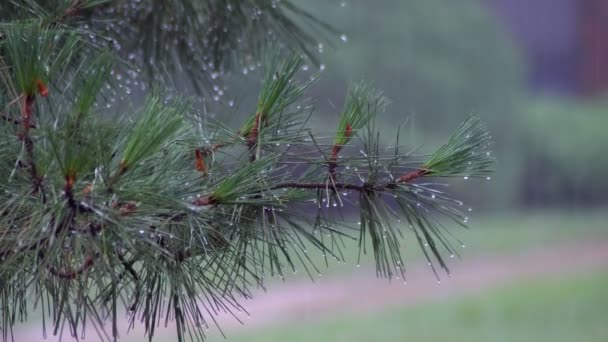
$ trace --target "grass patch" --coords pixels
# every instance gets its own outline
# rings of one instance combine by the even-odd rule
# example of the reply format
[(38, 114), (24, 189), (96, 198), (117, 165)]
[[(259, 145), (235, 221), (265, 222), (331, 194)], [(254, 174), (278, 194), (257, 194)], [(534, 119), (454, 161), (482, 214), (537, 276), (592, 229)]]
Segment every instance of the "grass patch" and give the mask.
[[(592, 342), (608, 341), (608, 298), (605, 294), (608, 281), (608, 272), (578, 278), (558, 279), (548, 279), (532, 283), (522, 283), (472, 296), (468, 296), (408, 309), (393, 310), (375, 315), (360, 313), (347, 313), (334, 320), (319, 322), (292, 322), (267, 330), (249, 330), (247, 335), (229, 336), (228, 342), (285, 341), (295, 342), (322, 341), (343, 342), (372, 341), (439, 341), (444, 340), (453, 342), (524, 341), (546, 342), (587, 341)], [(220, 341), (213, 337), (210, 341)]]

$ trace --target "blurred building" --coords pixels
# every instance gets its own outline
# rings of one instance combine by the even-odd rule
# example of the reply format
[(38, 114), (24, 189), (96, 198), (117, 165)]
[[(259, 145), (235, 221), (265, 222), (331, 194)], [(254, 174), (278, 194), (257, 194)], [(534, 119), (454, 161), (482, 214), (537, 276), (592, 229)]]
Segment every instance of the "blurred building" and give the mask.
[(528, 66), (529, 83), (534, 90), (553, 93), (592, 96), (604, 93), (608, 88), (608, 0), (484, 0), (497, 12), (513, 35), (515, 43), (520, 47)]

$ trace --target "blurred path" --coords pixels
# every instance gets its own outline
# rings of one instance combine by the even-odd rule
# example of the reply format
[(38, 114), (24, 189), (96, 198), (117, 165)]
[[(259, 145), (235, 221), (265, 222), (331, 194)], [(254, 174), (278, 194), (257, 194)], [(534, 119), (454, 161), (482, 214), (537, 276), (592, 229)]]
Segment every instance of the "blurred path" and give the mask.
[[(385, 279), (373, 279), (374, 269), (366, 269), (351, 274), (319, 279), (316, 283), (307, 282), (293, 283), (288, 282), (270, 286), (267, 293), (261, 293), (253, 300), (244, 304), (252, 316), (243, 328), (273, 324), (285, 320), (321, 320), (326, 317), (336, 317), (332, 314), (350, 312), (355, 314), (360, 312), (371, 313), (386, 310), (391, 307), (400, 307), (433, 301), (438, 302), (456, 295), (472, 294), (515, 283), (523, 283), (540, 279), (554, 278), (558, 279), (583, 273), (603, 270), (608, 272), (608, 240), (580, 242), (568, 245), (554, 245), (502, 256), (480, 256), (474, 259), (450, 260), (451, 277), (443, 276), (440, 285), (428, 266), (419, 264), (408, 268), (407, 285), (401, 280), (389, 282)], [(235, 331), (234, 324), (225, 325), (226, 332)]]
[[(369, 313), (380, 312), (391, 308), (445, 300), (456, 295), (470, 294), (514, 283), (520, 283), (542, 278), (559, 278), (600, 270), (608, 271), (608, 239), (539, 247), (518, 253), (499, 256), (479, 256), (475, 258), (466, 257), (463, 261), (451, 260), (452, 277), (443, 276), (440, 285), (427, 265), (416, 264), (408, 268), (408, 285), (401, 280), (390, 282), (374, 278), (374, 269), (361, 269), (352, 273), (320, 278), (314, 283), (304, 280), (290, 281), (268, 285), (268, 293), (258, 293), (253, 300), (242, 302), (252, 317), (243, 316), (244, 327), (229, 315), (218, 316), (218, 321), (228, 336), (241, 329), (256, 328), (296, 319), (299, 321), (331, 319), (337, 314), (365, 312)], [(38, 325), (16, 329), (15, 341), (41, 341), (41, 330)], [(156, 335), (159, 341), (172, 341), (175, 337), (173, 327), (159, 328)], [(137, 328), (128, 334), (123, 334), (121, 341), (144, 341), (142, 328)], [(86, 341), (97, 341), (92, 330)], [(49, 337), (47, 341), (59, 341), (54, 337)], [(120, 331), (126, 331), (125, 325)], [(126, 325), (126, 319), (121, 323)]]

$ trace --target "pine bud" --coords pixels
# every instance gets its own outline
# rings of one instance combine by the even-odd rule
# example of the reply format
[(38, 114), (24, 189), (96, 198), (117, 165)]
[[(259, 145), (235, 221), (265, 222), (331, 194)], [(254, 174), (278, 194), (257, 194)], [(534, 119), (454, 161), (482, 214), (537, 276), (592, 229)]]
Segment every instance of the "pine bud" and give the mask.
[(42, 80), (38, 79), (36, 82), (38, 92), (43, 98), (47, 98), (49, 95), (49, 91), (47, 87)]
[(349, 124), (346, 125), (345, 133), (345, 137), (349, 138), (350, 136), (351, 138), (352, 132), (352, 126)]
[(207, 168), (205, 163), (203, 154), (201, 150), (202, 149), (196, 149), (195, 152), (195, 166), (197, 170), (205, 175), (207, 174)]

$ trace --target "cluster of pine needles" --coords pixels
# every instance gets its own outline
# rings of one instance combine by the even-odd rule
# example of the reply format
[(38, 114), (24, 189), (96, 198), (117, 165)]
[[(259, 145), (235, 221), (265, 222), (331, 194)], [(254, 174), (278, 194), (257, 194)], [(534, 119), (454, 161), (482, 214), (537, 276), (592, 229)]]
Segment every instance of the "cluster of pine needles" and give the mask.
[[(79, 338), (90, 330), (106, 341), (119, 338), (118, 318), (127, 314), (131, 326), (142, 325), (151, 341), (158, 326), (174, 322), (178, 339), (203, 340), (217, 313), (227, 312), (239, 317), (241, 299), (250, 297), (252, 290), (264, 286), (264, 279), (303, 269), (313, 277), (321, 272), (309, 256), (312, 250), (343, 261), (341, 249), (346, 239), (359, 240), (361, 254), (372, 253), (379, 277), (406, 277), (401, 245), (407, 237), (416, 239), (431, 265), (449, 271), (443, 255), (456, 253), (444, 218), (466, 227), (462, 203), (445, 193), (435, 180), (453, 177), (487, 177), (495, 164), (489, 152), (490, 136), (478, 118), (468, 118), (448, 141), (431, 155), (415, 155), (398, 142), (385, 148), (374, 123), (389, 103), (380, 91), (364, 84), (353, 86), (348, 92), (338, 122), (327, 137), (313, 133), (308, 124), (313, 113), (305, 94), (314, 81), (301, 81), (298, 72), (305, 63), (301, 54), (274, 54), (267, 58), (258, 103), (240, 127), (229, 127), (218, 120), (203, 115), (192, 100), (168, 95), (162, 88), (150, 90), (140, 110), (125, 112), (106, 107), (118, 85), (114, 73), (130, 66), (111, 49), (90, 39), (90, 31), (64, 24), (62, 15), (82, 14), (85, 19), (112, 1), (57, 1), (64, 5), (51, 11), (31, 0), (0, 5), (26, 17), (0, 22), (0, 327), (4, 340), (10, 340), (14, 324), (26, 321), (33, 307), (40, 313), (44, 333), (63, 334)], [(273, 14), (274, 21), (263, 22), (281, 33), (293, 28), (283, 12), (300, 12), (288, 1), (280, 1), (281, 6), (264, 8)], [(216, 41), (210, 59), (225, 60), (236, 39), (219, 29)], [(225, 1), (183, 1), (150, 1), (182, 13)], [(284, 38), (311, 49), (312, 35), (301, 35), (300, 27)], [(152, 45), (140, 50), (144, 59), (161, 52)], [(175, 32), (160, 32), (154, 41), (171, 40)], [(255, 1), (245, 1), (231, 11), (244, 11)], [(353, 223), (343, 217), (342, 212), (357, 212)], [(145, 20), (153, 20), (164, 11), (156, 11)], [(218, 14), (241, 20), (226, 13), (224, 6)]]

